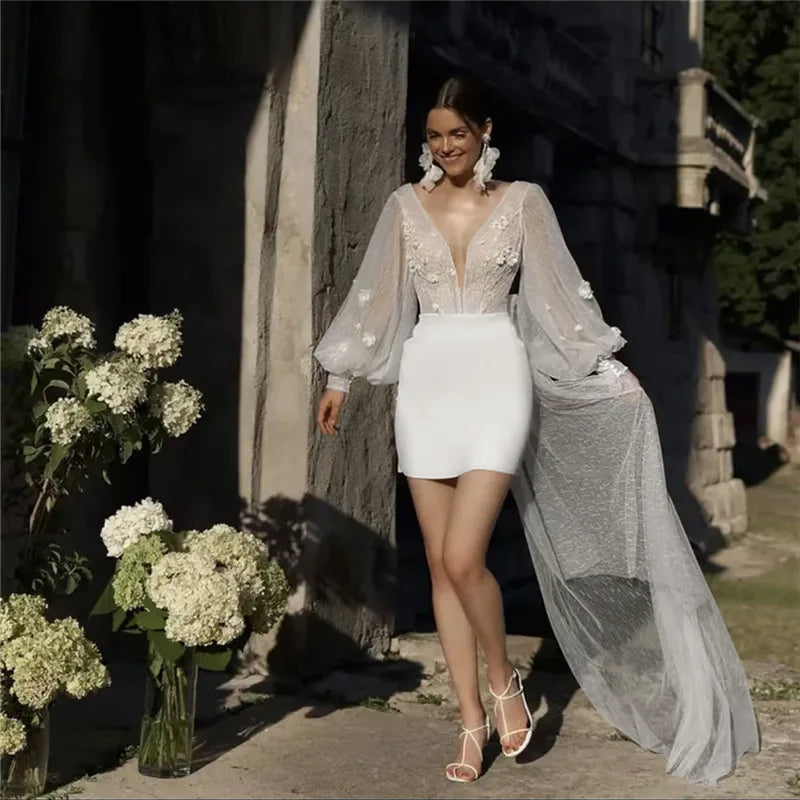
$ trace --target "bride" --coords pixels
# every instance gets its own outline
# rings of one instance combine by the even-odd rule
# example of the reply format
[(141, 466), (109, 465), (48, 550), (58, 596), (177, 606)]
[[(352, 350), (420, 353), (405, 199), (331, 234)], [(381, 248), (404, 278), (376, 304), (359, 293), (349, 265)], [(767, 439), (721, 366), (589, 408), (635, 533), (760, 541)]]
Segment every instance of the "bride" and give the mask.
[[(667, 758), (667, 771), (712, 786), (747, 752), (758, 748), (757, 728), (744, 671), (666, 490), (657, 426), (650, 401), (632, 373), (612, 355), (626, 344), (620, 330), (605, 323), (589, 283), (583, 279), (566, 245), (548, 197), (538, 183), (496, 181), (490, 176), (500, 151), (490, 146), (492, 127), (486, 96), (466, 77), (446, 80), (425, 120), (421, 182), (400, 186), (387, 198), (350, 291), (313, 354), (329, 375), (316, 415), (322, 434), (336, 433), (352, 378), (398, 384), (394, 423), (399, 472), (405, 473), (422, 533), (431, 577), (436, 627), (463, 720), (456, 759), (444, 768), (447, 779), (466, 783), (480, 777), (483, 749), (491, 730), (478, 683), (477, 645), (484, 654), (494, 719), (504, 756), (516, 756), (529, 744), (534, 728), (519, 672), (508, 663), (501, 592), (485, 561), (489, 540), (507, 491), (514, 496), (552, 628), (576, 679), (601, 715), (630, 739)], [(518, 272), (519, 295), (508, 294)]]

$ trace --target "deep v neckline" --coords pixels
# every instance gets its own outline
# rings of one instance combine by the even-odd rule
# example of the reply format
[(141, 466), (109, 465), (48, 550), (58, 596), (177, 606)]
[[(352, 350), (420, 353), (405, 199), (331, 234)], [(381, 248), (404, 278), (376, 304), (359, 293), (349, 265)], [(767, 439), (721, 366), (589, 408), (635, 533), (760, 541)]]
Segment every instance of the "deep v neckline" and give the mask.
[(408, 183), (408, 189), (413, 195), (425, 219), (444, 246), (449, 256), (451, 265), (454, 271), (457, 289), (462, 293), (466, 283), (470, 249), (473, 243), (493, 218), (505, 201), (512, 189), (519, 181), (512, 181), (509, 185), (500, 199), (490, 213), (477, 229), (470, 239), (465, 249), (463, 283), (459, 283), (452, 249), (425, 208), (412, 184)]

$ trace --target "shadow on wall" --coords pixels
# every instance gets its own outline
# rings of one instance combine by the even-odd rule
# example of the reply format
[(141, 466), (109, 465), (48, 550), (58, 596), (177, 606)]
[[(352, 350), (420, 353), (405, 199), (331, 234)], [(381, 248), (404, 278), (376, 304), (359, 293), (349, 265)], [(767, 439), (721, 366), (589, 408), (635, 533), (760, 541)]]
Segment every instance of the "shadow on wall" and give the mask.
[[(395, 616), (396, 556), (393, 546), (374, 531), (317, 497), (307, 493), (300, 502), (276, 495), (255, 508), (242, 507), (242, 525), (265, 542), (286, 573), (292, 592), (302, 599), (302, 608), (292, 609), (281, 621), (266, 661), (270, 674), (306, 679), (323, 674), (333, 664), (362, 664), (369, 661), (369, 642), (360, 644), (341, 632), (345, 625), (336, 614), (357, 615), (360, 619), (359, 629), (366, 632), (390, 625)], [(259, 670), (258, 661), (265, 653), (250, 653), (247, 668)]]

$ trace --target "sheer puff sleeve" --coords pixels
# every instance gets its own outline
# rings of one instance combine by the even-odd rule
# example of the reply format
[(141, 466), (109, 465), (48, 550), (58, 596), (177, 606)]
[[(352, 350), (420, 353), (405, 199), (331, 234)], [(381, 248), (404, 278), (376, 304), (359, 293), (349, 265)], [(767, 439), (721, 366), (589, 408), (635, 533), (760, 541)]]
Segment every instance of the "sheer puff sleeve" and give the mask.
[(372, 385), (397, 382), (403, 342), (410, 336), (416, 317), (416, 295), (405, 261), (402, 227), (403, 220), (402, 211), (397, 195), (394, 191), (386, 201), (375, 226), (359, 269), (340, 308), (312, 354), (328, 373), (326, 387), (347, 391), (353, 377), (365, 377)]
[(522, 205), (523, 251), (516, 319), (521, 337), (527, 343), (532, 368), (560, 380), (583, 377), (595, 371), (602, 371), (612, 365), (619, 369), (626, 369), (610, 356), (627, 344), (619, 329), (606, 324), (588, 281), (584, 280), (567, 246), (552, 206), (546, 194), (538, 184), (530, 183)]

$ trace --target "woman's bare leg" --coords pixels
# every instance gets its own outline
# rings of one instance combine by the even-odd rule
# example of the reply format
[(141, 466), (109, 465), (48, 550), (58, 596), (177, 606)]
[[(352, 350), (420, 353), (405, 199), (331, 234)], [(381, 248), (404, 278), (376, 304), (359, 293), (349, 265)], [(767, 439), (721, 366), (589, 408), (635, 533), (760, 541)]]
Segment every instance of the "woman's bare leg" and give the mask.
[[(511, 474), (487, 470), (472, 470), (459, 477), (448, 518), (442, 558), (445, 571), (484, 653), (490, 686), (498, 695), (504, 691), (512, 675), (507, 655), (502, 597), (497, 581), (485, 563), (486, 552), (493, 529), (512, 480)], [(508, 730), (524, 730), (502, 740), (504, 749), (512, 750), (524, 741), (527, 718), (521, 695), (511, 699), (503, 701), (507, 728), (503, 728), (502, 717), (498, 720), (499, 734), (504, 734)]]
[[(468, 728), (476, 728), (484, 722), (485, 714), (480, 695), (478, 680), (476, 637), (455, 590), (443, 566), (443, 547), (452, 504), (456, 489), (456, 479), (432, 480), (408, 477), (408, 483), (423, 536), (432, 584), (432, 601), (438, 635), (459, 705), (463, 723)], [(473, 741), (468, 740), (464, 760), (480, 771), (481, 758)], [(468, 780), (474, 778), (474, 773), (466, 767), (451, 768), (451, 774)], [(459, 741), (459, 748), (454, 761), (461, 761), (463, 736)], [(473, 734), (481, 744), (485, 739), (485, 733), (478, 731)]]

